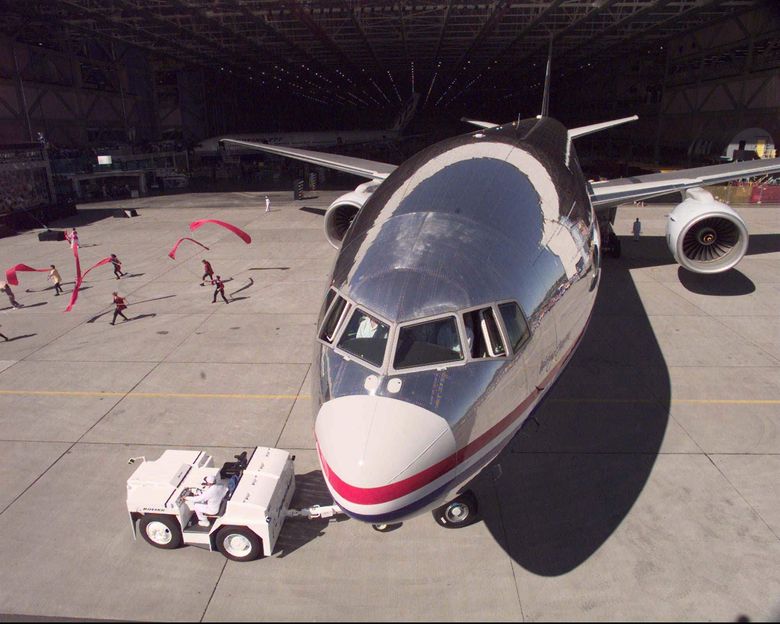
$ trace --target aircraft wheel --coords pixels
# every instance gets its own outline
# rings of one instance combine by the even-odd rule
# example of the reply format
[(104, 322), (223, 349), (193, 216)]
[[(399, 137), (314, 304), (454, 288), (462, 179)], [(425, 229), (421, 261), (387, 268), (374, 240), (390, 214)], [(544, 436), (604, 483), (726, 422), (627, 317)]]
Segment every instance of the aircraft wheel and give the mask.
[(387, 523), (373, 524), (372, 527), (375, 531), (383, 533), (391, 532), (401, 527), (402, 523)]
[(144, 515), (139, 522), (139, 529), (144, 539), (153, 546), (163, 549), (174, 549), (179, 547), (182, 542), (182, 536), (179, 524), (175, 518), (171, 516), (161, 515)]
[(621, 254), (621, 243), (619, 238), (614, 233), (610, 233), (610, 255), (615, 258), (619, 258)]
[(439, 525), (446, 528), (458, 528), (467, 526), (475, 522), (477, 519), (478, 508), (477, 499), (471, 491), (467, 491), (448, 503), (432, 511), (434, 518)]
[(250, 561), (255, 559), (261, 554), (261, 540), (256, 534), (248, 529), (239, 527), (224, 527), (218, 531), (216, 541), (217, 547), (222, 554), (230, 560), (239, 561)]

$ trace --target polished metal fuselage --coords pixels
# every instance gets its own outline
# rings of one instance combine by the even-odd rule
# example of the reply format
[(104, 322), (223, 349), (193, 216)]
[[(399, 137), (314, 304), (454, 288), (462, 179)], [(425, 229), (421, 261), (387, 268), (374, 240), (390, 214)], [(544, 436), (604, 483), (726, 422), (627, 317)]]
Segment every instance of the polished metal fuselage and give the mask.
[[(532, 119), (455, 137), (423, 150), (396, 169), (371, 196), (349, 229), (335, 263), (330, 285), (351, 301), (394, 326), (400, 323), (512, 300), (521, 306), (531, 330), (531, 338), (508, 357), (476, 359), (429, 370), (390, 374), (391, 353), (380, 370), (373, 370), (318, 341), (313, 378), (315, 415), (323, 403), (342, 396), (370, 393), (412, 403), (444, 417), (455, 435), (458, 450), (500, 428), (504, 445), (545, 391), (556, 378), (587, 326), (598, 285), (598, 228), (578, 159), (565, 128), (550, 118)], [(390, 393), (387, 383), (394, 378), (402, 380), (400, 390)], [(380, 380), (367, 389), (366, 376), (375, 374)]]

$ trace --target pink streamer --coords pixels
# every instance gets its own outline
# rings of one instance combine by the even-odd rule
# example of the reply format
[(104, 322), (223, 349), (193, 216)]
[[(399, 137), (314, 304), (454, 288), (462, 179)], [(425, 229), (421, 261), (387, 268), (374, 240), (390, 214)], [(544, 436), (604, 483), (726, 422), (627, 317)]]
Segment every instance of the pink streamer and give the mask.
[(205, 249), (209, 251), (209, 248), (198, 241), (192, 238), (187, 237), (183, 237), (178, 240), (168, 254), (171, 259), (175, 259), (175, 254), (179, 246), (184, 240), (188, 240), (199, 245)]
[(232, 232), (241, 238), (245, 243), (250, 244), (251, 242), (251, 236), (236, 226), (225, 222), (213, 219), (202, 219), (190, 223), (190, 230), (195, 231), (203, 225), (207, 223), (212, 223), (225, 228)]
[[(101, 260), (89, 268), (81, 275), (80, 270), (71, 296), (71, 299), (65, 311), (69, 313), (75, 304), (78, 297), (78, 293), (84, 278), (91, 270), (98, 267), (111, 262), (112, 258), (108, 257)], [(77, 254), (76, 256), (77, 260), (77, 267), (79, 263)]]
[(6, 282), (11, 285), (18, 286), (19, 284), (18, 278), (15, 272), (46, 272), (50, 270), (50, 268), (45, 268), (39, 269), (30, 267), (24, 264), (18, 264), (13, 267), (8, 269), (5, 271), (6, 278)]

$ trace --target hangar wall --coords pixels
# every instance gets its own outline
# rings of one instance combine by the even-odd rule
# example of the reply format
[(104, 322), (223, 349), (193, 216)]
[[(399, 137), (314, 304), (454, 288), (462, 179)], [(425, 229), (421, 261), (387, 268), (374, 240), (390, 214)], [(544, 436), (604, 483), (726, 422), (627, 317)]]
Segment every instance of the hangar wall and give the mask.
[(127, 140), (148, 140), (154, 133), (153, 109), (146, 53), (136, 48), (108, 40), (51, 40), (34, 45), (22, 43), (3, 36), (0, 40), (0, 144), (37, 140), (38, 132), (54, 146), (82, 146)]
[(777, 70), (780, 65), (780, 6), (765, 6), (760, 9), (724, 20), (717, 24), (671, 41), (668, 50), (663, 93), (658, 114), (658, 131), (655, 143), (656, 151), (683, 153), (690, 160), (717, 158), (724, 153), (735, 132), (748, 128), (763, 128), (775, 139), (780, 140), (780, 77)]
[(581, 143), (591, 152), (626, 161), (682, 165), (719, 161), (737, 132), (750, 128), (762, 128), (775, 142), (780, 140), (780, 3), (769, 4), (723, 19), (712, 25), (654, 44), (646, 44), (637, 53), (619, 55), (616, 47), (614, 60), (609, 66), (582, 68), (553, 85), (553, 115), (559, 115), (569, 125), (579, 125), (634, 114), (639, 114), (640, 121), (584, 138)]

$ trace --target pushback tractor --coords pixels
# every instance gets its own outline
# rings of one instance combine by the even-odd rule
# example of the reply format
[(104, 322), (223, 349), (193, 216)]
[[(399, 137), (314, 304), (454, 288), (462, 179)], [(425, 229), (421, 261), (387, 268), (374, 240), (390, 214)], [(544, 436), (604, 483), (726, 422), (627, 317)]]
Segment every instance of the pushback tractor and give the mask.
[[(341, 512), (337, 505), (315, 506), (298, 510), (289, 508), (295, 488), (294, 456), (284, 450), (258, 446), (249, 454), (245, 451), (219, 468), (211, 456), (202, 451), (180, 450), (166, 450), (159, 459), (148, 461), (143, 457), (129, 459), (129, 464), (141, 462), (127, 481), (127, 506), (134, 537), (139, 533), (149, 544), (162, 549), (174, 549), (186, 544), (220, 551), (227, 558), (236, 561), (250, 561), (262, 555), (271, 555), (285, 520), (290, 517), (327, 518)], [(186, 497), (199, 494), (205, 478), (210, 476), (227, 489), (216, 514), (207, 515), (209, 526), (201, 526)]]

